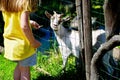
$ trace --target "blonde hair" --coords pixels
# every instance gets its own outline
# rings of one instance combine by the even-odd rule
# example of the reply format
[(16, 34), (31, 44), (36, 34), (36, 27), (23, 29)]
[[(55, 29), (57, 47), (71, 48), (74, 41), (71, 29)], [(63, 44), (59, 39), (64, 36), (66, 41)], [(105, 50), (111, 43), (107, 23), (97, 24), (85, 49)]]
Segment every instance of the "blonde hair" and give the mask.
[(38, 0), (0, 0), (0, 10), (2, 11), (13, 12), (26, 11), (35, 11), (37, 8), (38, 4)]

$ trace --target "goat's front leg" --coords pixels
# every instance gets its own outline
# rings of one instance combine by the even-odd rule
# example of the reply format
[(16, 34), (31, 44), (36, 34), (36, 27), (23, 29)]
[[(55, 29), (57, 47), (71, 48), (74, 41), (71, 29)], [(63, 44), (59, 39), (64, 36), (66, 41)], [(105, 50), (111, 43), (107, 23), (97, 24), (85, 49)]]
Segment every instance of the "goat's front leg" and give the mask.
[(67, 62), (68, 62), (68, 59), (69, 55), (63, 55), (67, 53), (63, 53), (62, 56), (63, 63), (62, 66), (62, 70), (65, 71)]
[(65, 72), (66, 65), (68, 61), (68, 59), (71, 53), (70, 49), (66, 47), (60, 46), (59, 49), (60, 47), (60, 51), (62, 55), (63, 64), (62, 65), (62, 70), (64, 70)]

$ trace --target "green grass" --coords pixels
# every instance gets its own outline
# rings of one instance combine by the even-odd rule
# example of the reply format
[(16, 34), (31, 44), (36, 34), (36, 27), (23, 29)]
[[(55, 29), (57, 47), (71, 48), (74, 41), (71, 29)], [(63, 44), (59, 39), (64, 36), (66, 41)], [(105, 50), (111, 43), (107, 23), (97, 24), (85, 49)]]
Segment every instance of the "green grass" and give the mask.
[[(32, 79), (30, 80), (70, 80), (68, 79), (75, 80), (81, 80), (78, 78), (76, 79), (76, 76), (75, 75), (77, 74), (75, 69), (74, 58), (75, 57), (70, 57), (68, 61), (67, 67), (66, 68), (66, 72), (64, 73), (60, 72), (62, 71), (62, 59), (60, 54), (59, 53), (57, 54), (58, 53), (53, 53), (53, 50), (49, 50), (51, 51), (47, 51), (49, 52), (48, 55), (43, 55), (39, 52), (36, 54), (38, 54), (37, 57), (37, 65), (33, 67), (31, 67), (31, 77)], [(13, 72), (16, 65), (17, 64), (8, 60), (3, 57), (3, 54), (0, 54), (0, 80), (13, 80)]]
[(13, 80), (13, 74), (14, 68), (16, 64), (15, 63), (8, 60), (4, 58), (2, 54), (0, 54), (0, 80)]

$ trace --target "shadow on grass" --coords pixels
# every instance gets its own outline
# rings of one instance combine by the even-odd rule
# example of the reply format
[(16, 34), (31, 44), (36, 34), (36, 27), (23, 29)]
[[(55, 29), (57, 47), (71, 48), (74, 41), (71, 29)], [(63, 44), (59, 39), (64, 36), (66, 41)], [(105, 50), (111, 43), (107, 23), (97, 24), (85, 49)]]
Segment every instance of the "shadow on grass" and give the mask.
[(42, 75), (38, 76), (37, 79), (32, 79), (35, 80), (85, 80), (85, 76), (82, 74), (81, 73), (81, 72), (77, 70), (78, 71), (76, 71), (70, 70), (72, 71), (67, 71), (63, 73), (57, 74), (59, 75), (52, 77), (54, 76)]

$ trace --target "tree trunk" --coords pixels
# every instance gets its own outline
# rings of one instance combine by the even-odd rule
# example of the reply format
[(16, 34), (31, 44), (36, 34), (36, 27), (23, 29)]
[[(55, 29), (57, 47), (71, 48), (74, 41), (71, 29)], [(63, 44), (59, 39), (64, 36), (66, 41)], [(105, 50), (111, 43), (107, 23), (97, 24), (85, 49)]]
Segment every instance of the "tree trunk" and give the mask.
[(120, 28), (120, 0), (105, 0), (104, 5), (104, 12), (105, 24), (106, 34), (107, 42), (102, 45), (97, 51), (94, 55), (91, 62), (91, 80), (99, 80), (99, 74), (97, 69), (97, 65), (96, 65), (97, 63), (105, 54), (107, 52), (115, 47), (120, 45), (120, 34), (119, 36)]
[(112, 49), (116, 46), (120, 45), (120, 35), (116, 35), (114, 36), (108, 41), (103, 44), (97, 51), (94, 55), (91, 62), (91, 79), (89, 80), (99, 80), (99, 74), (97, 69), (97, 65), (96, 65), (99, 60), (105, 55), (105, 53)]

